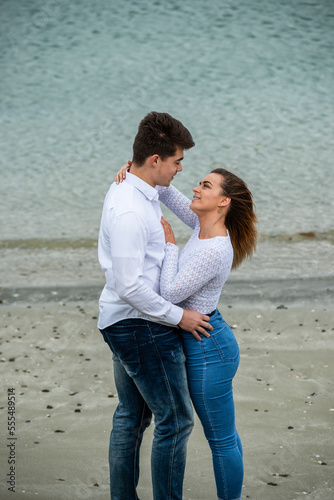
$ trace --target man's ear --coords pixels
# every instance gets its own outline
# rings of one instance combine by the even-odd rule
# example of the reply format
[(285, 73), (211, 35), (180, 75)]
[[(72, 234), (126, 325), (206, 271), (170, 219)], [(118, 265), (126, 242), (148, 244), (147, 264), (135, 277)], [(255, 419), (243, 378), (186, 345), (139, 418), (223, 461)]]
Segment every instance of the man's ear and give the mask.
[(160, 159), (160, 156), (157, 154), (155, 154), (151, 156), (150, 155), (149, 160), (151, 165), (155, 168), (157, 167), (159, 159)]

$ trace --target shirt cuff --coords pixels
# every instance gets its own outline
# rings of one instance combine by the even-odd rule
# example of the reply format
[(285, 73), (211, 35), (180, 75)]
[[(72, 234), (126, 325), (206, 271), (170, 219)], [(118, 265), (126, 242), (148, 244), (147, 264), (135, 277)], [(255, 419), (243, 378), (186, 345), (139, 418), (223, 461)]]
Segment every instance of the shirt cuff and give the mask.
[(169, 318), (168, 318), (171, 322), (171, 324), (175, 325), (175, 326), (179, 324), (182, 318), (183, 314), (183, 309), (180, 307), (172, 304), (169, 316)]

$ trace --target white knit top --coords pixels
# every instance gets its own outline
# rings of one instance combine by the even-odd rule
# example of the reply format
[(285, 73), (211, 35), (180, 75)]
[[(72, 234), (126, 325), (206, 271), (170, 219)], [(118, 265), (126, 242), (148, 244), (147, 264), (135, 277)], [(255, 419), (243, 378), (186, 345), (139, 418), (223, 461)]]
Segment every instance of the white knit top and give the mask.
[(160, 283), (160, 293), (163, 298), (186, 309), (194, 309), (201, 313), (206, 314), (212, 312), (217, 306), (222, 288), (229, 275), (233, 260), (233, 249), (229, 235), (225, 237), (221, 236), (208, 239), (198, 239), (200, 228), (198, 218), (189, 208), (191, 201), (173, 186), (166, 188), (157, 186), (160, 200), (184, 222), (194, 230), (189, 240), (180, 253), (176, 245), (167, 242), (165, 249), (165, 257), (163, 262)]

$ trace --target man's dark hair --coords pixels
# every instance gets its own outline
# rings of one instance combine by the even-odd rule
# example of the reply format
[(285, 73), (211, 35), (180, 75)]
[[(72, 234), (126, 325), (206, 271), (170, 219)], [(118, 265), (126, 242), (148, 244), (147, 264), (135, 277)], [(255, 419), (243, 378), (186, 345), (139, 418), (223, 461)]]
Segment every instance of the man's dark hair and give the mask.
[(157, 154), (164, 160), (168, 157), (175, 155), (177, 147), (186, 150), (192, 148), (195, 144), (189, 130), (178, 120), (166, 113), (151, 112), (143, 118), (139, 125), (138, 131), (133, 144), (133, 162), (139, 166), (143, 165), (146, 159), (150, 156)]

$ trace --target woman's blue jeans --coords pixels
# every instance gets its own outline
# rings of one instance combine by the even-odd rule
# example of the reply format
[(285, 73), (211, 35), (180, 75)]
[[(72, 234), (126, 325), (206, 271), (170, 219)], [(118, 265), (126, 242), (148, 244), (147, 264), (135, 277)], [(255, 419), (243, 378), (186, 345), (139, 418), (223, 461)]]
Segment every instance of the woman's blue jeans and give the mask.
[(235, 416), (232, 384), (232, 380), (237, 371), (239, 363), (239, 348), (233, 332), (217, 310), (209, 320), (214, 329), (210, 334), (210, 338), (203, 337), (201, 341), (197, 341), (190, 332), (182, 331), (182, 337), (187, 363), (187, 369), (189, 388), (194, 407), (202, 423), (205, 435), (211, 447), (218, 499), (225, 500), (233, 500), (240, 499), (243, 479), (243, 463), (241, 442), (235, 427)]
[(152, 480), (154, 500), (181, 500), (186, 457), (187, 442), (193, 427), (193, 415), (188, 386), (182, 343), (176, 329), (140, 319), (127, 319), (100, 331), (113, 353), (115, 381), (119, 402), (113, 417), (113, 427), (110, 438), (109, 456), (111, 500), (138, 500), (136, 489), (139, 478), (139, 452), (144, 430), (150, 423), (153, 413), (155, 424), (151, 461)]

